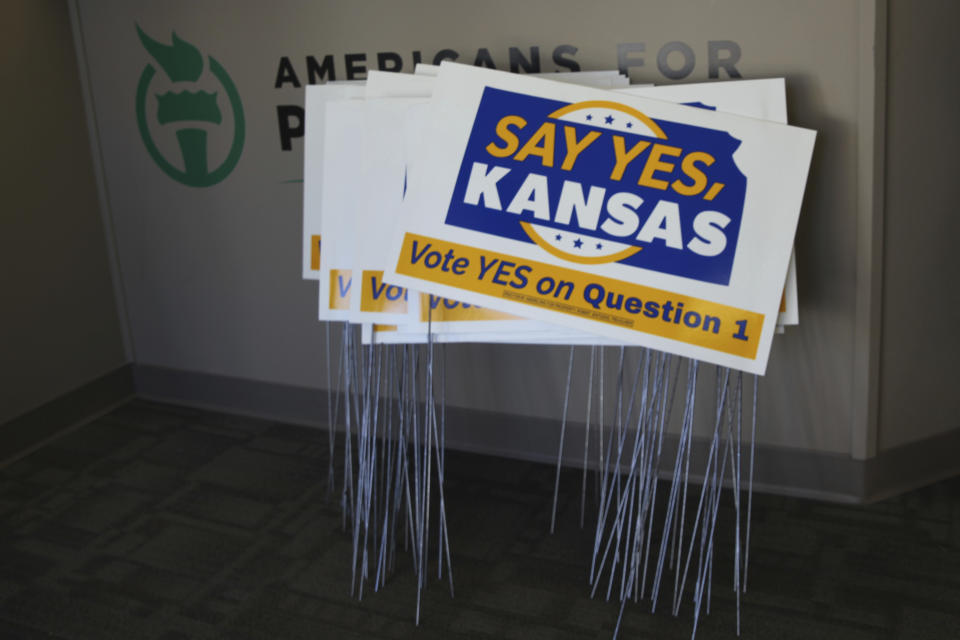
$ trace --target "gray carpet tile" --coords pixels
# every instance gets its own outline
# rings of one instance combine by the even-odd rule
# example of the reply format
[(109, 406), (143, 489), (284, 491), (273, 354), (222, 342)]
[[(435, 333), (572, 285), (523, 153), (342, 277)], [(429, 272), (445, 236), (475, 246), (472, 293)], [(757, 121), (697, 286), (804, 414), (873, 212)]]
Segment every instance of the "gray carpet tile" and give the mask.
[[(403, 554), (385, 588), (358, 601), (349, 594), (351, 537), (342, 530), (337, 492), (330, 496), (326, 483), (329, 454), (325, 431), (135, 400), (0, 470), (0, 639), (40, 638), (125, 640), (355, 638), (610, 639), (617, 615), (617, 604), (589, 597), (587, 581), (593, 532), (578, 528), (580, 472), (569, 470), (562, 475), (558, 532), (548, 536), (554, 470), (548, 465), (448, 452), (446, 492), (456, 594), (451, 600), (445, 582), (432, 580), (424, 593), (422, 625), (414, 627), (415, 584), (409, 557)], [(748, 593), (742, 603), (742, 637), (761, 639), (827, 639), (960, 638), (960, 479), (952, 479), (875, 505), (843, 506), (772, 496), (756, 495)], [(735, 602), (732, 584), (734, 511), (728, 496), (720, 511), (711, 612), (700, 625), (697, 638), (735, 638)], [(676, 619), (663, 607), (652, 615), (647, 601), (627, 606), (621, 637), (647, 639), (690, 638), (692, 609), (688, 598)]]

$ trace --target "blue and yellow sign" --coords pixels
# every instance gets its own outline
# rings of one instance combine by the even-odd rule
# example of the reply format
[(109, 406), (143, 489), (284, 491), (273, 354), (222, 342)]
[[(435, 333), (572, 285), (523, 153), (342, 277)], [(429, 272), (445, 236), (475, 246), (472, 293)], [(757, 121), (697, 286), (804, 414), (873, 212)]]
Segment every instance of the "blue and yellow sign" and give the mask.
[(732, 157), (741, 143), (726, 132), (692, 125), (653, 119), (622, 103), (598, 100), (570, 103), (488, 87), (484, 88), (445, 220), (446, 224), (538, 245), (546, 252), (570, 262), (584, 264), (616, 263), (721, 285), (729, 284), (739, 234), (747, 182)]

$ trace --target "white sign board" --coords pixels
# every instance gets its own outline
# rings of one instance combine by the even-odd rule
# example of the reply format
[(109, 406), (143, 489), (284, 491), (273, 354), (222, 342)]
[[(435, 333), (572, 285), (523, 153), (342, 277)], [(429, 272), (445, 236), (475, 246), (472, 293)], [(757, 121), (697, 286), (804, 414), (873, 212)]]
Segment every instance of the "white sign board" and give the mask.
[(765, 121), (545, 80), (444, 63), (434, 88), (430, 132), (409, 165), (407, 196), (394, 240), (388, 282), (482, 306), (756, 373), (764, 373), (774, 330), (815, 136), (814, 132)]

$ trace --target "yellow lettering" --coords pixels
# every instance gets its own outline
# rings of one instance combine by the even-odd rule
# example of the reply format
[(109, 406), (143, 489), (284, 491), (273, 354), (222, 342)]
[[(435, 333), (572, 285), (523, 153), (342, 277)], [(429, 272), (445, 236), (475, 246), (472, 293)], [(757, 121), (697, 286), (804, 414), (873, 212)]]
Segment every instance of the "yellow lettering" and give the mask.
[(633, 160), (650, 145), (650, 142), (642, 140), (638, 142), (628, 151), (625, 150), (625, 142), (623, 137), (614, 135), (613, 139), (616, 162), (615, 166), (611, 174), (610, 179), (615, 180), (621, 180), (625, 170), (629, 163)]
[(523, 161), (529, 156), (540, 156), (543, 167), (552, 167), (554, 162), (555, 132), (555, 125), (550, 122), (545, 122), (523, 146), (513, 159), (519, 161)]
[(704, 197), (704, 199), (708, 201), (712, 201), (720, 192), (724, 188), (725, 184), (717, 182), (713, 184)]
[(569, 171), (573, 169), (576, 160), (580, 153), (585, 149), (600, 136), (600, 132), (596, 131), (591, 131), (579, 141), (577, 141), (575, 128), (570, 126), (564, 126), (565, 139), (567, 152), (561, 167), (564, 170)]
[(501, 147), (492, 142), (486, 146), (486, 151), (491, 155), (495, 157), (502, 158), (510, 156), (515, 152), (519, 145), (519, 141), (515, 133), (508, 128), (513, 125), (519, 130), (525, 127), (527, 123), (521, 116), (509, 115), (502, 118), (496, 126), (496, 133), (499, 138), (504, 141), (505, 146)]
[(681, 172), (693, 180), (692, 184), (688, 185), (682, 182), (679, 178), (671, 184), (672, 189), (677, 193), (684, 196), (692, 196), (701, 193), (706, 186), (708, 181), (706, 176), (703, 172), (697, 165), (698, 162), (707, 167), (711, 166), (715, 161), (714, 157), (705, 152), (697, 151), (688, 154), (684, 157), (681, 163)]
[(664, 190), (668, 189), (668, 182), (654, 177), (654, 174), (659, 171), (666, 172), (672, 172), (675, 168), (674, 164), (667, 162), (661, 161), (661, 156), (667, 156), (678, 157), (683, 152), (680, 148), (667, 145), (655, 144), (652, 149), (640, 177), (638, 181), (638, 185)]

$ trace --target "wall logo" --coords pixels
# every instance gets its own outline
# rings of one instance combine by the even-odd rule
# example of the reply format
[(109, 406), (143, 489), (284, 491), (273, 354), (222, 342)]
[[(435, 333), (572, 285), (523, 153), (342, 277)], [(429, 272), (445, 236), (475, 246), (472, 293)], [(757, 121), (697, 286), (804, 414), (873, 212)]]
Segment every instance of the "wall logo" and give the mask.
[(565, 261), (583, 264), (617, 263), (722, 285), (729, 284), (742, 216), (747, 180), (732, 158), (740, 143), (726, 132), (676, 122), (656, 121), (627, 105), (606, 101), (590, 101), (571, 104), (487, 87), (481, 99), (445, 220), (447, 224), (534, 244)]
[[(139, 79), (136, 96), (136, 114), (141, 137), (151, 157), (168, 176), (187, 186), (205, 187), (217, 184), (229, 175), (239, 160), (244, 145), (245, 125), (242, 104), (234, 83), (219, 62), (211, 56), (207, 57), (209, 72), (222, 90), (204, 91), (197, 86), (204, 73), (204, 60), (198, 48), (172, 33), (172, 45), (166, 45), (152, 39), (137, 26), (137, 33), (144, 47), (169, 80), (169, 86), (165, 92), (151, 94), (151, 84), (163, 81), (153, 63), (148, 63)], [(225, 148), (225, 156), (214, 169), (208, 169), (208, 160), (217, 155), (208, 146), (208, 134), (212, 127), (228, 126), (231, 119), (233, 126)], [(176, 144), (171, 143), (167, 152), (162, 152), (155, 133), (168, 128), (172, 129)], [(230, 111), (226, 118), (221, 109), (224, 94)]]

